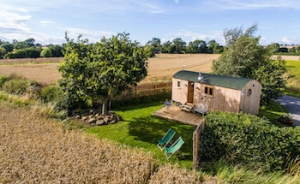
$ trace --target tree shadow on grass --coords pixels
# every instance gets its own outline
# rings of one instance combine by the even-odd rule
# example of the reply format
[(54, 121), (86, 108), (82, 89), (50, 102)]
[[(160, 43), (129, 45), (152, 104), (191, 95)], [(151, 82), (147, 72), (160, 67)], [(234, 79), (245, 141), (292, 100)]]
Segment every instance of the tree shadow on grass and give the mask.
[(146, 117), (136, 118), (132, 119), (129, 124), (129, 133), (130, 135), (135, 137), (135, 139), (141, 141), (156, 145), (160, 139), (164, 136), (168, 129), (171, 128), (176, 132), (175, 136), (172, 139), (173, 142), (175, 142), (177, 138), (181, 136), (183, 139), (185, 143), (184, 144), (180, 150), (185, 157), (186, 160), (192, 160), (193, 136), (193, 132), (196, 128), (193, 126), (181, 124), (177, 122), (169, 120), (157, 118), (158, 117), (148, 116), (150, 117)]

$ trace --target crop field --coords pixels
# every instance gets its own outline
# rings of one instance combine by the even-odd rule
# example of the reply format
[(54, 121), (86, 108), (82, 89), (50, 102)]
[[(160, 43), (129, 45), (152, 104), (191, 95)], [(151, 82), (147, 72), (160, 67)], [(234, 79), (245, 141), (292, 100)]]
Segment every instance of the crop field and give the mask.
[[(207, 72), (211, 72), (212, 61), (218, 59), (220, 55), (218, 54), (159, 54), (154, 58), (150, 58), (148, 61), (148, 76), (140, 83), (146, 83), (161, 82), (170, 81), (173, 74), (180, 70), (186, 70)], [(63, 58), (40, 58), (36, 59), (20, 59), (4, 60), (0, 60), (0, 75), (9, 75), (14, 74), (38, 81), (39, 82), (46, 85), (56, 83), (61, 76), (57, 69), (61, 61), (63, 61)], [(299, 60), (299, 56), (282, 56), (283, 59), (288, 60)], [(278, 56), (273, 56), (274, 60)]]
[[(213, 60), (218, 58), (220, 55), (210, 54), (198, 54), (192, 55), (188, 54), (184, 55), (174, 54), (175, 55), (165, 54), (160, 54), (153, 58), (148, 59), (148, 77), (141, 82), (143, 83), (156, 82), (169, 81), (174, 73), (180, 70), (184, 69), (189, 70), (206, 72), (210, 72), (211, 68), (211, 64)], [(57, 58), (53, 59), (50, 59), (48, 63), (47, 60), (18, 59), (12, 60), (0, 60), (0, 75), (7, 75), (14, 74), (25, 77), (30, 79), (34, 79), (41, 83), (46, 85), (55, 83), (61, 76), (57, 69), (59, 64), (64, 58)]]
[[(153, 158), (152, 154), (140, 149), (130, 149), (107, 140), (100, 140), (93, 136), (88, 135), (81, 131), (71, 130), (66, 130), (56, 122), (42, 117), (33, 110), (15, 107), (5, 102), (0, 102), (0, 163), (0, 183), (199, 183), (199, 176), (194, 172), (189, 171), (173, 166), (159, 166)], [(216, 178), (205, 175), (203, 179), (212, 183), (217, 183)]]

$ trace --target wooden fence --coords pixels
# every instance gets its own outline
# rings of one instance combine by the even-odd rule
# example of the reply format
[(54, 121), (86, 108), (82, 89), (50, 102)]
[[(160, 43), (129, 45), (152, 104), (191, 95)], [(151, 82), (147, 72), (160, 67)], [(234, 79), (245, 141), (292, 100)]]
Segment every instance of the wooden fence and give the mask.
[(116, 100), (127, 100), (138, 97), (143, 96), (147, 96), (159, 94), (163, 92), (163, 91), (167, 92), (171, 92), (172, 86), (172, 82), (169, 82), (165, 83), (161, 83), (147, 84), (143, 84), (135, 86), (134, 85), (131, 89), (124, 92), (119, 96), (113, 99)]
[(203, 119), (197, 127), (193, 134), (193, 169), (197, 170), (199, 167), (201, 159), (201, 150), (200, 146), (201, 142), (201, 135), (204, 129), (204, 126), (205, 122)]

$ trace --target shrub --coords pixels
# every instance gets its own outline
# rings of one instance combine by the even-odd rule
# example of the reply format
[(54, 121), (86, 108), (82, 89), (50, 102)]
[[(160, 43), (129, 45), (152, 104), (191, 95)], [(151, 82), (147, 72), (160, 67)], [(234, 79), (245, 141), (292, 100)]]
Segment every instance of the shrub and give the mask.
[(4, 76), (0, 76), (0, 91), (2, 89), (2, 85), (8, 80), (8, 77)]
[(43, 57), (52, 57), (52, 52), (50, 48), (45, 48), (41, 51), (40, 56)]
[(38, 97), (40, 92), (41, 87), (36, 81), (24, 79), (25, 78), (20, 78), (12, 76), (11, 76), (4, 82), (2, 86), (2, 90), (7, 93), (17, 95), (28, 95), (28, 96), (30, 99)]
[(3, 91), (7, 92), (8, 93), (17, 95), (21, 95), (25, 94), (26, 90), (28, 86), (28, 81), (25, 79), (14, 79), (10, 80), (4, 83), (2, 87)]
[(300, 153), (300, 128), (293, 128), (289, 127), (281, 128), (271, 125), (269, 121), (263, 119), (252, 115), (223, 112), (211, 112), (205, 119), (206, 122), (204, 131), (202, 135), (202, 142), (201, 146), (203, 153), (203, 159), (219, 159), (223, 158), (230, 163), (247, 163), (247, 165), (256, 168), (260, 168), (267, 171), (274, 170), (283, 170), (288, 169), (284, 166), (287, 165), (287, 157), (289, 154), (290, 160), (295, 159)]
[(44, 103), (53, 102), (57, 103), (61, 101), (64, 95), (64, 93), (60, 87), (56, 85), (51, 85), (46, 87), (41, 91), (41, 95), (40, 97), (41, 99)]

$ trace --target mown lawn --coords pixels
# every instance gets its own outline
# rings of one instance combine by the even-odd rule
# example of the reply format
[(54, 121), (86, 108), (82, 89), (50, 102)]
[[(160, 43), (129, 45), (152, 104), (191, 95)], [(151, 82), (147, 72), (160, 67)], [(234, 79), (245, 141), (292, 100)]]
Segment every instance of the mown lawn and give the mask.
[[(174, 121), (163, 119), (152, 116), (153, 112), (163, 107), (162, 103), (153, 103), (149, 104), (145, 104), (121, 108), (114, 111), (120, 115), (124, 120), (113, 125), (105, 126), (90, 127), (86, 133), (95, 134), (101, 139), (106, 138), (131, 147), (142, 148), (148, 151), (153, 153), (155, 158), (159, 160), (162, 163), (170, 162), (171, 163), (176, 163), (183, 167), (188, 168), (192, 168), (192, 148), (193, 140), (192, 142), (193, 132), (195, 129), (195, 127), (189, 125), (185, 125)], [(172, 156), (168, 161), (166, 158), (163, 151), (160, 150), (156, 145), (158, 140), (162, 138), (165, 133), (169, 128), (171, 128), (176, 131), (175, 137), (172, 139), (175, 141), (181, 135), (185, 143), (181, 149), (182, 155)]]
[(283, 106), (276, 102), (270, 102), (269, 104), (265, 106), (261, 106), (259, 112), (259, 116), (263, 118), (266, 118), (275, 125), (280, 127), (284, 127), (287, 126), (280, 123), (279, 123), (275, 120), (281, 115), (285, 113), (287, 113), (287, 111)]

